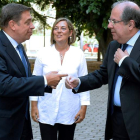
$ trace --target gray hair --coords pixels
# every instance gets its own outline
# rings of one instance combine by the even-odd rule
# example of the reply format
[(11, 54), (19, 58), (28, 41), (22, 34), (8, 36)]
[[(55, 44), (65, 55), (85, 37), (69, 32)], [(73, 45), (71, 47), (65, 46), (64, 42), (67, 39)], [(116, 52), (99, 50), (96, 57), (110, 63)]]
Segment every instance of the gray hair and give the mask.
[[(139, 29), (140, 29), (140, 8), (139, 10), (129, 5), (126, 5), (120, 18), (121, 18), (121, 19), (125, 24), (129, 24), (127, 23), (131, 20), (134, 20), (135, 22), (135, 27)], [(116, 2), (112, 5), (112, 9), (116, 6), (122, 3), (127, 3), (131, 2), (135, 4), (139, 7), (136, 3), (128, 0), (125, 0)]]
[(122, 3), (128, 2), (132, 2), (128, 0), (120, 0), (122, 1), (118, 1), (114, 3), (113, 2), (112, 9), (116, 6)]
[(72, 36), (68, 38), (68, 43), (69, 45), (73, 44), (76, 40), (76, 32), (72, 23), (69, 19), (62, 17), (60, 18), (59, 18), (54, 22), (51, 32), (51, 45), (54, 44), (55, 44), (54, 36), (53, 31), (57, 23), (59, 23), (61, 21), (66, 21), (68, 26), (69, 30), (72, 30)]
[(0, 26), (3, 30), (4, 27), (7, 27), (10, 20), (13, 20), (18, 23), (21, 18), (22, 13), (25, 11), (31, 11), (31, 8), (28, 7), (24, 5), (20, 4), (11, 3), (9, 4), (8, 4), (4, 6), (3, 7), (1, 11), (0, 20)]

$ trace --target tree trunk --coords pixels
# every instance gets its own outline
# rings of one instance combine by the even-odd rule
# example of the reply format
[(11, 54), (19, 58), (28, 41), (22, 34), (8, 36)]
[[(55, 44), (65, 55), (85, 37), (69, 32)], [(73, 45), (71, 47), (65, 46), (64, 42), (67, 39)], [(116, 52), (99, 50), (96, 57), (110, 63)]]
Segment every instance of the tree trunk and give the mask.
[[(104, 58), (107, 48), (110, 42), (111, 40), (112, 42), (112, 37), (111, 33), (109, 29), (106, 30), (105, 29), (102, 35), (98, 41), (99, 43), (99, 53), (101, 53), (103, 58)], [(96, 59), (99, 61), (100, 61), (100, 58)], [(98, 57), (100, 57), (100, 54), (98, 54)]]
[(44, 26), (44, 48), (45, 46), (45, 24)]

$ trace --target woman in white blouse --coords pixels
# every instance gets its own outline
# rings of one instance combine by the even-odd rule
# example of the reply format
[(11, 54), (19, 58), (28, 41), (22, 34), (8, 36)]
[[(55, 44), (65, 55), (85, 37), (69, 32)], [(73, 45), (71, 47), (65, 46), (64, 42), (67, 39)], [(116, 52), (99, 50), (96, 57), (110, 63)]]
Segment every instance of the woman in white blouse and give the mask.
[[(90, 102), (90, 96), (89, 92), (86, 92), (78, 94), (73, 94), (72, 90), (65, 87), (65, 76), (60, 82), (57, 87), (53, 87), (52, 94), (44, 92), (44, 96), (36, 97), (30, 97), (31, 101), (31, 114), (34, 121), (39, 122), (42, 140), (73, 140), (75, 128), (77, 123), (81, 122), (85, 117), (86, 109)], [(33, 73), (35, 75), (44, 75), (51, 71), (58, 71), (58, 73), (65, 73), (72, 76), (77, 77), (82, 76), (87, 74), (87, 67), (85, 58), (83, 52), (79, 49), (70, 45), (75, 42), (76, 38), (76, 33), (72, 24), (67, 18), (60, 18), (55, 21), (52, 29), (51, 38), (51, 47), (47, 47), (40, 51), (36, 60)]]

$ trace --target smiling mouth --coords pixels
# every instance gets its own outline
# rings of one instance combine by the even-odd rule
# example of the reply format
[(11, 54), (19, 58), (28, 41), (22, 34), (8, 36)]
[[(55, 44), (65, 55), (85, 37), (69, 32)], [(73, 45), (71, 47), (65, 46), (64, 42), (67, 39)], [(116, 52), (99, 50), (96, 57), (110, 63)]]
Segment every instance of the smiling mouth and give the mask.
[(63, 36), (58, 36), (56, 37), (61, 38)]

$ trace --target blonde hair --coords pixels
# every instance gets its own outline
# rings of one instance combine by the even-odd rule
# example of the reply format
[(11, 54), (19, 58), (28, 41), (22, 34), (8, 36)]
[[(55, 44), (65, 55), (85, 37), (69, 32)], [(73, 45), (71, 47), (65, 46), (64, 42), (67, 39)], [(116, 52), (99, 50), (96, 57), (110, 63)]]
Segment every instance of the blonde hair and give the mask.
[(76, 40), (76, 32), (72, 23), (69, 19), (65, 18), (61, 17), (63, 18), (59, 18), (54, 22), (51, 32), (51, 45), (56, 43), (54, 39), (54, 35), (53, 32), (56, 25), (58, 23), (61, 21), (66, 21), (68, 26), (69, 30), (72, 30), (72, 36), (68, 38), (68, 43), (69, 45), (73, 44)]

